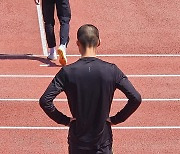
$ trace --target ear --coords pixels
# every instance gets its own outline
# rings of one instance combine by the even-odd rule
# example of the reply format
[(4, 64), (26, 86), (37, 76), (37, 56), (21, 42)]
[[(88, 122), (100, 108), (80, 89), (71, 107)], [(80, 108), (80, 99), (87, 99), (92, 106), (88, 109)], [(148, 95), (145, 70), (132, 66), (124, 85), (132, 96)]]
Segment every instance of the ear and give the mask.
[(76, 43), (79, 48), (80, 44), (80, 43), (77, 39)]
[(97, 47), (99, 47), (101, 43), (101, 39), (99, 39)]

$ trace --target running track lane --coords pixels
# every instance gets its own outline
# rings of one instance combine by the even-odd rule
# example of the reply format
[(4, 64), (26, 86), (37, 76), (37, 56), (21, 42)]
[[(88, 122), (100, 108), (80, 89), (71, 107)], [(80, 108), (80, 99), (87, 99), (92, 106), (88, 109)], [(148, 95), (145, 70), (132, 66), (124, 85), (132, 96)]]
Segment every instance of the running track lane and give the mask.
[[(176, 113), (179, 106), (178, 102), (153, 102), (152, 106), (152, 102), (147, 106), (148, 101), (147, 103), (143, 103), (142, 108), (138, 109), (141, 111), (135, 113), (133, 119), (133, 115), (124, 125), (127, 126), (132, 126), (132, 124), (142, 126), (142, 124), (149, 126), (150, 123), (154, 126), (159, 125), (177, 124), (179, 123), (173, 120), (175, 119), (179, 120), (179, 117), (175, 118), (173, 117), (178, 115), (178, 113)], [(57, 125), (47, 118), (45, 114), (43, 113), (41, 109), (40, 108), (40, 112), (37, 111), (39, 111), (39, 107), (37, 103), (33, 102), (19, 103), (21, 102), (14, 102), (12, 107), (12, 102), (2, 102), (2, 108), (6, 110), (2, 110), (7, 112), (7, 113), (11, 112), (13, 114), (4, 114), (5, 116), (4, 120), (5, 118), (4, 124), (13, 124), (12, 119), (12, 118), (17, 117), (18, 120), (19, 116), (20, 115), (20, 119), (19, 123), (14, 123), (15, 126), (22, 124), (27, 125), (33, 124), (36, 126), (37, 123), (46, 124), (49, 126), (57, 126)], [(145, 74), (145, 73), (150, 74), (152, 70), (156, 72), (157, 71), (159, 67), (159, 72), (164, 71), (162, 72), (166, 72), (162, 74), (168, 74), (173, 72), (173, 74), (177, 73), (179, 66), (175, 63), (178, 58), (174, 61), (174, 58), (169, 60), (169, 58), (141, 58), (140, 59), (136, 57), (132, 58), (121, 58), (121, 62), (118, 58), (114, 58), (114, 62), (118, 64), (118, 66), (125, 66), (125, 69), (131, 74), (137, 74), (133, 72), (139, 70), (138, 72)], [(179, 150), (176, 145), (180, 141), (176, 138), (174, 136), (172, 141), (171, 136), (167, 136), (166, 134), (166, 138), (161, 139), (163, 133), (159, 133), (159, 131), (154, 131), (154, 133), (150, 133), (151, 131), (148, 133), (144, 131), (140, 131), (141, 138), (139, 137), (134, 139), (134, 144), (141, 145), (137, 150), (143, 151), (144, 150), (149, 150), (149, 147), (147, 147), (146, 141), (152, 145), (151, 147), (151, 151), (154, 150), (157, 152), (157, 146), (159, 147), (158, 150), (163, 152), (172, 149), (177, 152)], [(23, 68), (24, 66), (22, 60), (20, 61), (4, 60), (4, 62), (8, 62), (9, 65), (7, 65), (11, 71), (8, 72), (12, 75), (12, 70), (16, 75), (20, 70), (24, 75), (23, 70), (28, 74), (32, 71), (34, 74), (39, 73), (40, 73), (39, 68), (37, 71), (37, 65), (36, 61), (28, 61), (26, 69), (31, 71), (28, 72), (23, 69), (18, 69), (19, 64), (22, 63)], [(28, 149), (27, 145), (22, 143), (27, 143), (31, 142), (32, 148), (33, 149), (33, 145), (37, 142), (43, 143), (45, 142), (41, 140), (32, 140), (32, 142), (29, 140), (27, 138), (33, 138), (33, 136), (28, 136), (33, 134), (32, 133), (28, 135), (26, 131), (25, 135), (26, 133), (26, 140), (24, 138), (23, 131), (20, 132), (21, 136), (17, 139), (17, 137), (13, 135), (14, 139), (14, 140), (19, 140), (23, 142), (20, 142), (24, 145), (19, 148), (14, 149), (14, 148), (15, 147), (11, 146), (13, 150), (19, 149), (17, 150), (19, 151), (24, 150), (28, 150)], [(49, 74), (48, 70), (53, 69), (54, 72), (58, 71), (60, 67), (50, 67), (52, 68), (45, 67), (41, 68), (39, 67), (42, 71), (43, 72), (44, 70), (44, 74)], [(115, 142), (114, 146), (115, 146), (119, 145), (119, 141), (123, 145), (124, 141), (120, 141), (121, 137), (119, 134), (119, 129), (118, 131), (118, 135), (114, 136), (116, 144)], [(121, 103), (114, 102), (113, 105), (119, 105), (112, 108), (112, 112), (117, 112), (118, 107), (122, 107), (123, 104)], [(128, 147), (126, 146), (130, 144), (128, 142), (124, 142), (127, 143), (125, 145), (124, 152), (129, 153), (127, 152), (131, 153), (133, 148)], [(161, 69), (163, 68), (156, 64), (159, 64), (162, 66), (166, 66), (162, 59), (165, 59), (169, 62), (169, 67), (167, 68)], [(176, 130), (168, 130), (167, 132), (171, 135), (176, 136), (178, 135), (176, 135), (179, 130), (174, 129)], [(47, 83), (51, 79), (49, 78), (47, 79), (41, 78), (41, 82), (43, 87), (44, 86), (43, 82)], [(29, 112), (26, 112), (22, 114), (19, 114), (18, 110), (19, 111), (22, 111), (23, 108), (28, 109)], [(59, 107), (60, 111), (62, 109), (66, 114), (67, 110), (67, 106), (65, 107)], [(38, 115), (39, 119), (35, 118), (35, 119), (31, 118), (33, 113)], [(55, 146), (62, 142), (55, 142), (58, 144), (50, 144), (49, 148), (55, 145)], [(137, 66), (141, 66), (146, 67), (151, 67), (147, 69), (142, 69)], [(114, 150), (118, 152), (122, 150), (121, 149), (114, 147)], [(130, 135), (129, 135), (123, 140), (131, 141), (129, 138)], [(132, 69), (128, 69), (127, 63), (128, 63), (127, 59), (128, 59), (130, 60), (129, 65), (130, 63), (129, 67), (130, 68)], [(140, 117), (139, 119), (143, 119), (142, 117), (146, 118), (146, 120), (138, 121), (138, 119), (137, 121), (138, 117)], [(155, 69), (150, 69), (153, 64), (155, 62), (155, 66), (154, 64)], [(16, 84), (18, 80), (19, 79), (10, 78), (10, 80), (16, 80)], [(41, 136), (42, 139), (47, 138), (47, 135)], [(2, 135), (6, 135), (10, 132), (8, 131), (12, 132), (12, 130), (6, 130), (7, 134)], [(143, 136), (147, 136), (147, 134), (151, 134), (147, 138), (143, 138)], [(164, 146), (160, 146), (160, 141), (164, 143)], [(63, 143), (66, 147), (66, 142), (64, 138)], [(5, 109), (13, 107), (12, 108), (12, 109), (8, 111)], [(167, 116), (167, 111), (171, 112), (170, 113), (168, 117)], [(30, 97), (32, 93), (25, 95)], [(17, 64), (17, 70), (12, 66), (16, 66)], [(24, 82), (24, 86), (25, 85), (30, 83)], [(57, 106), (58, 106), (63, 104), (58, 103)], [(161, 130), (161, 132), (165, 132), (166, 130)], [(133, 66), (137, 63), (140, 65)], [(13, 132), (12, 134), (17, 133), (17, 131)], [(136, 135), (135, 132), (133, 131), (133, 135)], [(129, 133), (131, 132), (127, 130), (128, 134), (131, 134)], [(155, 138), (150, 138), (150, 136), (153, 136)], [(134, 61), (136, 63), (131, 63), (130, 62)], [(27, 117), (25, 116), (23, 116), (27, 113)], [(32, 66), (35, 65), (33, 70)], [(142, 143), (140, 139), (144, 140), (143, 141)], [(35, 79), (29, 79), (32, 81)], [(16, 103), (21, 105), (15, 105)], [(25, 119), (28, 117), (31, 119)], [(66, 135), (63, 132), (62, 135)], [(61, 146), (57, 146), (58, 149)], [(147, 80), (148, 78), (144, 80), (148, 81)], [(145, 109), (143, 106), (146, 106)], [(154, 114), (152, 115), (153, 110)], [(55, 153), (57, 152), (54, 149)], [(32, 109), (31, 105), (33, 105)], [(122, 133), (123, 136), (124, 134), (122, 130), (123, 135)], [(18, 141), (16, 142), (18, 145)], [(41, 146), (42, 148), (44, 144)], [(116, 62), (117, 60), (118, 59), (118, 62)], [(6, 78), (3, 79), (7, 80)], [(5, 106), (8, 105), (9, 107)], [(7, 70), (7, 68), (4, 69)], [(123, 124), (122, 125), (119, 126), (123, 126)], [(31, 65), (28, 64), (33, 64)], [(44, 92), (43, 88), (42, 89)], [(30, 105), (28, 104), (31, 103)], [(30, 120), (33, 119), (32, 121)], [(170, 147), (168, 148), (165, 147)]]
[[(100, 52), (109, 53), (117, 52), (126, 53), (178, 53), (179, 51), (178, 27), (179, 23), (178, 8), (178, 1), (170, 2), (164, 2), (158, 3), (154, 1), (144, 1), (143, 3), (139, 2), (133, 3), (129, 1), (116, 1), (104, 3), (101, 1), (88, 1), (89, 6), (82, 0), (72, 2), (72, 10), (74, 13), (72, 21), (71, 41), (69, 53), (76, 53), (75, 34), (76, 29), (87, 21), (95, 24), (100, 28), (102, 41)], [(5, 14), (10, 16), (6, 16), (7, 20), (1, 20), (4, 22), (1, 31), (2, 36), (0, 42), (2, 42), (0, 46), (1, 53), (42, 53), (40, 44), (35, 7), (30, 0), (25, 3), (16, 3), (12, 2), (4, 3), (7, 2), (3, 0), (1, 4), (3, 4), (3, 10), (0, 14), (3, 18)], [(137, 153), (179, 153), (179, 138), (175, 138), (180, 132), (169, 130), (151, 131), (125, 131), (128, 133), (121, 131), (122, 135), (121, 137), (119, 131), (115, 131), (116, 138), (115, 136), (114, 153), (133, 153), (135, 149)], [(39, 152), (40, 153), (67, 153), (66, 148), (60, 149), (62, 146), (67, 145), (65, 140), (61, 138), (67, 138), (65, 134), (59, 131), (54, 133), (48, 130), (45, 134), (41, 131), (29, 131), (4, 131), (0, 134), (4, 140), (0, 140), (3, 151), (3, 153), (30, 153), (29, 150), (33, 153)], [(17, 37), (18, 31), (15, 31), (21, 26), (25, 25), (26, 21), (21, 19), (22, 24), (17, 25), (17, 21), (10, 18), (19, 19), (19, 12), (30, 12), (33, 17), (31, 18), (37, 22), (31, 21), (31, 24), (26, 24), (25, 28), (29, 30), (25, 31), (22, 27), (23, 32), (20, 37)], [(36, 75), (37, 70), (28, 63), (25, 69), (29, 67), (31, 73), (33, 68)], [(20, 67), (19, 66), (15, 67), (15, 63), (11, 66), (7, 66), (7, 68), (12, 68), (13, 72)], [(58, 137), (55, 140), (47, 138), (51, 134)], [(29, 29), (34, 31), (33, 36), (30, 37)], [(48, 75), (51, 71), (46, 68), (44, 72)], [(9, 9), (8, 13), (4, 13), (4, 8)], [(153, 71), (153, 65), (149, 65), (149, 69)], [(177, 66), (178, 62), (174, 64), (176, 69), (179, 70)], [(130, 73), (134, 73), (136, 69), (130, 70)], [(167, 68), (162, 71), (168, 74)], [(28, 3), (32, 5), (27, 5), (28, 8), (24, 5)], [(87, 14), (83, 19), (82, 14)], [(113, 22), (116, 16), (117, 22)], [(56, 149), (52, 151), (52, 147), (56, 147)], [(130, 135), (134, 139), (130, 140)], [(93, 5), (98, 3), (102, 5)], [(95, 11), (96, 15), (92, 16)], [(8, 4), (7, 8), (4, 4)], [(103, 12), (101, 8), (105, 8)], [(120, 13), (120, 17), (116, 15)], [(56, 72), (55, 68), (52, 72)], [(118, 146), (122, 144), (122, 148)], [(155, 68), (160, 68), (155, 65)], [(15, 26), (17, 29), (13, 30)], [(98, 13), (97, 10), (102, 12)], [(138, 69), (142, 70), (139, 66)], [(119, 9), (118, 6), (122, 6)], [(11, 139), (9, 136), (11, 133)], [(100, 20), (95, 20), (97, 18)], [(114, 23), (112, 28), (112, 23)]]
[[(132, 117), (131, 117), (124, 123), (117, 125), (118, 126), (139, 126), (137, 127), (146, 126), (180, 126), (180, 118), (179, 114), (180, 106), (179, 102), (175, 101), (169, 101), (161, 102), (155, 101), (153, 102), (143, 102), (139, 108), (137, 112), (134, 113)], [(46, 115), (40, 107), (38, 103), (39, 102), (15, 102), (17, 101), (12, 102), (2, 101), (4, 102), (0, 102), (1, 113), (1, 117), (0, 126), (21, 126), (19, 127), (27, 126), (31, 127), (32, 126), (40, 126), (44, 127), (53, 126), (57, 127), (58, 125), (46, 116)], [(62, 112), (67, 115), (71, 116), (67, 102), (63, 102), (61, 103), (55, 102), (56, 107)], [(115, 114), (124, 107), (125, 103), (126, 102), (113, 102), (111, 111), (110, 115), (114, 115)]]
[[(150, 57), (146, 56), (148, 57), (97, 57), (99, 58), (106, 61), (113, 63), (114, 63), (126, 74), (180, 74), (180, 57)], [(1, 68), (0, 71), (0, 75), (7, 74), (30, 74), (37, 75), (35, 74), (44, 75), (54, 75), (58, 72), (61, 67), (59, 66), (58, 61), (53, 61), (51, 62), (44, 57), (19, 56), (4, 55), (0, 55), (0, 64)], [(79, 57), (68, 57), (68, 62), (69, 64), (79, 59)], [(44, 65), (45, 64), (50, 64), (50, 66), (48, 67), (40, 67), (40, 65)]]
[[(0, 133), (3, 140), (0, 140), (0, 147), (2, 153), (14, 153), (31, 154), (35, 153), (42, 154), (46, 153), (47, 154), (67, 154), (67, 130), (0, 130)], [(180, 153), (179, 144), (180, 140), (178, 136), (179, 136), (179, 131), (173, 130), (164, 130), (160, 129), (158, 130), (113, 130), (114, 138), (113, 150), (115, 154), (130, 154), (135, 153), (139, 154), (143, 153), (152, 154), (161, 153), (159, 154), (172, 153)], [(12, 137), (9, 137), (9, 133), (10, 135)]]
[[(140, 77), (136, 78), (129, 77), (129, 79), (136, 88), (141, 94), (143, 99), (152, 98), (162, 98), (166, 99), (171, 98), (171, 99), (175, 98), (180, 99), (179, 86), (180, 88), (180, 77), (153, 77), (148, 77), (144, 78)], [(0, 78), (0, 82), (2, 83), (1, 88), (0, 98), (22, 98), (37, 99), (43, 94), (45, 90), (48, 86), (52, 79), (53, 78)], [(123, 93), (118, 90), (116, 90), (114, 98), (125, 98)], [(57, 97), (62, 99), (66, 98), (66, 97), (63, 92), (62, 94), (61, 94)]]
[[(158, 2), (154, 0), (151, 1), (145, 0), (143, 2), (135, 0), (133, 1), (127, 0), (129, 1), (120, 0), (106, 1), (106, 3), (102, 0), (71, 0), (72, 18), (71, 23), (70, 36), (71, 40), (69, 46), (68, 53), (72, 54), (76, 53), (77, 48), (76, 43), (76, 31), (82, 24), (91, 23), (97, 26), (100, 30), (100, 36), (102, 40), (99, 50), (100, 53), (151, 53), (172, 53), (176, 54), (180, 52), (179, 39), (180, 30), (179, 32), (180, 19), (179, 15), (180, 13), (179, 0), (169, 1), (162, 1)], [(0, 39), (0, 53), (7, 53), (11, 54), (16, 53), (22, 54), (23, 53), (35, 53), (41, 54), (42, 50), (37, 15), (36, 6), (32, 0), (26, 0), (26, 2), (14, 0), (14, 1), (1, 0), (0, 3), (1, 9), (0, 16), (1, 20)], [(58, 39), (59, 24), (56, 24), (56, 35)], [(55, 23), (58, 23), (57, 19)]]

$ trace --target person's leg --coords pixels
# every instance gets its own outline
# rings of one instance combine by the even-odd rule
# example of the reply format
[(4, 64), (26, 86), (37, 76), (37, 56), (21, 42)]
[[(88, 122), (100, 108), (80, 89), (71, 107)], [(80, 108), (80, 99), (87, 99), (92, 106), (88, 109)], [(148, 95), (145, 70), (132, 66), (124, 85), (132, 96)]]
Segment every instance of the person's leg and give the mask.
[(57, 59), (56, 51), (55, 46), (56, 48), (56, 41), (54, 32), (54, 28), (55, 22), (54, 17), (55, 1), (53, 0), (42, 0), (42, 10), (44, 22), (46, 35), (47, 42), (48, 46), (50, 49), (50, 53), (48, 57), (48, 58), (54, 60), (52, 59)]
[(69, 146), (69, 150), (68, 148), (69, 152), (69, 154), (96, 154), (97, 150), (86, 150), (78, 149), (74, 147)]
[(45, 27), (46, 36), (49, 49), (50, 48), (55, 47), (56, 45), (54, 30), (55, 21), (54, 18), (54, 13), (55, 5), (54, 0), (42, 0), (42, 10), (43, 16)]
[(113, 154), (112, 149), (112, 144), (104, 147), (101, 147), (101, 148), (97, 150), (96, 154)]
[(56, 4), (57, 14), (60, 24), (60, 45), (57, 51), (59, 55), (59, 60), (60, 64), (65, 65), (66, 65), (67, 61), (66, 54), (66, 48), (68, 44), (69, 40), (69, 31), (70, 25), (69, 25), (71, 18), (71, 11), (70, 7), (69, 0), (56, 0)]
[(57, 14), (60, 24), (60, 46), (61, 44), (65, 45), (65, 44), (67, 45), (69, 41), (69, 31), (70, 25), (69, 25), (71, 18), (71, 11), (70, 7), (69, 0), (56, 0), (56, 4)]
[(86, 150), (78, 149), (74, 147), (69, 146), (69, 150), (68, 148), (69, 152), (69, 154), (113, 154), (112, 149), (112, 145), (107, 145), (109, 146), (102, 147), (96, 150)]

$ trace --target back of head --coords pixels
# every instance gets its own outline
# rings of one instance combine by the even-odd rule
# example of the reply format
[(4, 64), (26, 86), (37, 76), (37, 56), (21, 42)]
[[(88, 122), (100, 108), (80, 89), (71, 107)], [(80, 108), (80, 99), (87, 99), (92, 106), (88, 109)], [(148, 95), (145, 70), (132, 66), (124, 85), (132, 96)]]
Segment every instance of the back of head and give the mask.
[(99, 44), (99, 32), (97, 28), (93, 25), (89, 24), (88, 24), (81, 26), (78, 30), (77, 34), (77, 38), (78, 40), (81, 44), (84, 49), (88, 48), (89, 47), (94, 47), (94, 48), (98, 46)]

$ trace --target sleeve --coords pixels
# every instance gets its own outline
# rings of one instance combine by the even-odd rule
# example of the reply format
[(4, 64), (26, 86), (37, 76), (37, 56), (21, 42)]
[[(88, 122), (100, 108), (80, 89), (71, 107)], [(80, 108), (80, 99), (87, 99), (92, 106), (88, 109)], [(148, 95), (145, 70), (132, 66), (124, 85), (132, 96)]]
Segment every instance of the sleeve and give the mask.
[(115, 67), (115, 88), (121, 90), (125, 95), (128, 99), (128, 101), (127, 103), (122, 110), (118, 112), (115, 116), (110, 117), (111, 121), (113, 124), (117, 124), (123, 122), (129, 117), (133, 114), (140, 105), (142, 100), (141, 97), (141, 96), (128, 79), (120, 69), (116, 66)]
[(68, 125), (70, 121), (70, 117), (68, 117), (59, 111), (58, 111), (56, 107), (54, 106), (53, 101), (57, 95), (63, 91), (64, 91), (65, 86), (66, 82), (66, 77), (65, 72), (62, 68), (56, 75), (44, 93), (39, 100), (39, 103), (41, 107), (48, 116), (57, 123), (59, 124)]

